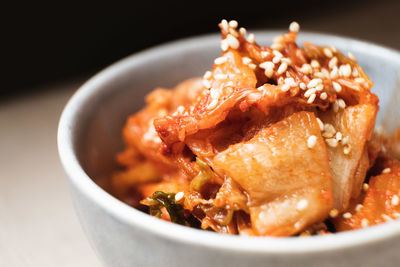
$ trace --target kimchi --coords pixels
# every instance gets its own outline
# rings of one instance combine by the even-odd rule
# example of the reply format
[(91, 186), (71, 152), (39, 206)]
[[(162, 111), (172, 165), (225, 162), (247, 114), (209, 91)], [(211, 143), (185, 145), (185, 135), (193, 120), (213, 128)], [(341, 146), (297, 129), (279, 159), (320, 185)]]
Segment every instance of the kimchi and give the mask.
[(220, 233), (256, 236), (301, 236), (330, 233), (361, 228), (398, 218), (400, 211), (400, 164), (396, 159), (399, 155), (400, 138), (398, 133), (389, 137), (383, 134), (374, 134), (375, 121), (378, 110), (378, 98), (370, 90), (373, 84), (351, 53), (347, 57), (333, 46), (319, 46), (306, 42), (301, 48), (296, 42), (299, 26), (295, 21), (290, 26), (288, 32), (275, 38), (271, 46), (263, 46), (256, 43), (254, 35), (249, 34), (234, 21), (223, 20), (219, 25), (222, 34), (221, 47), (222, 52), (202, 78), (194, 78), (184, 81), (172, 89), (157, 88), (147, 96), (145, 108), (129, 117), (122, 131), (127, 148), (115, 157), (122, 169), (112, 175), (111, 182), (114, 195), (136, 208), (167, 221)]

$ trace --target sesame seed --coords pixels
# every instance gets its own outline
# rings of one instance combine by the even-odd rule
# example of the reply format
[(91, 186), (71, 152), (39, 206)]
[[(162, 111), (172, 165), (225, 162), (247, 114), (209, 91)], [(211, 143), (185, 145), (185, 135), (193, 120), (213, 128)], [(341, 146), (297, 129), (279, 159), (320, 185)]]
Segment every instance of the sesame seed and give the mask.
[(299, 86), (302, 90), (305, 90), (306, 88), (306, 84), (303, 82), (301, 82)]
[(357, 69), (355, 67), (352, 72), (352, 76), (355, 77), (359, 76), (359, 73)]
[(284, 83), (286, 83), (290, 84), (294, 83), (294, 79), (291, 77), (286, 78), (284, 79)]
[(281, 91), (285, 92), (289, 90), (290, 89), (290, 85), (285, 83), (285, 85), (284, 83), (281, 87)]
[(322, 92), (320, 95), (320, 99), (325, 100), (329, 97), (328, 96), (326, 92)]
[(234, 29), (233, 28), (229, 28), (229, 33), (235, 37), (239, 37), (239, 36), (238, 32)]
[(311, 80), (307, 85), (308, 88), (312, 88), (317, 86), (318, 84), (322, 83), (322, 80), (319, 78), (315, 78)]
[(325, 139), (326, 142), (329, 146), (335, 148), (333, 147), (337, 147), (338, 143), (338, 142), (337, 140), (332, 138), (327, 138), (329, 139)]
[(321, 68), (321, 71), (326, 78), (329, 78), (330, 74), (328, 69), (326, 68)]
[(274, 69), (272, 68), (266, 68), (264, 72), (264, 73), (266, 76), (266, 77), (270, 78), (272, 77), (274, 73)]
[(301, 72), (305, 74), (310, 74), (312, 71), (312, 69), (310, 65), (305, 63), (305, 65), (304, 63), (300, 69)]
[(247, 65), (249, 66), (249, 67), (254, 70), (254, 68), (255, 70), (257, 66), (255, 64), (251, 63)]
[(307, 101), (308, 105), (309, 104), (313, 103), (316, 97), (316, 94), (312, 94)]
[(179, 113), (183, 113), (185, 108), (181, 105), (179, 107), (178, 105), (177, 112)]
[(294, 32), (299, 32), (300, 28), (300, 25), (295, 21), (293, 21), (289, 26), (289, 31)]
[(357, 212), (361, 211), (361, 210), (363, 207), (363, 205), (361, 204), (357, 204), (355, 208), (356, 213)]
[(309, 98), (311, 95), (316, 93), (316, 89), (314, 88), (310, 88), (312, 89), (308, 89), (304, 94), (304, 97)]
[(343, 145), (348, 144), (348, 140), (350, 138), (347, 136), (342, 138), (342, 143)]
[(203, 79), (202, 82), (203, 86), (208, 89), (209, 88), (211, 87), (211, 82), (208, 80)]
[(261, 55), (264, 59), (264, 57), (268, 57), (270, 53), (271, 52), (265, 51), (261, 51)]
[(332, 68), (337, 65), (338, 59), (336, 56), (332, 58), (329, 62), (329, 65), (328, 63), (329, 68)]
[(329, 216), (333, 218), (337, 217), (339, 213), (340, 212), (336, 209), (332, 209), (329, 213)]
[(229, 22), (229, 26), (233, 28), (237, 28), (238, 24), (239, 23), (235, 20), (232, 20)]
[(259, 63), (259, 67), (264, 69), (273, 68), (275, 67), (275, 64), (273, 62), (269, 61), (266, 61), (264, 62), (260, 64)]
[(272, 77), (274, 73), (274, 69), (275, 65), (274, 63), (270, 61), (267, 61), (262, 63), (258, 66), (261, 68), (265, 69), (265, 72), (264, 72), (267, 77), (270, 78)]
[(332, 58), (333, 54), (331, 50), (329, 48), (325, 47), (323, 50), (323, 54), (324, 53), (326, 57), (331, 58)]
[(274, 50), (273, 49), (273, 54), (278, 57), (282, 57), (281, 58), (283, 57), (282, 53), (278, 52), (280, 51)]
[(385, 168), (384, 170), (383, 168), (382, 174), (386, 174), (391, 172), (391, 168)]
[(210, 110), (216, 107), (218, 103), (218, 99), (214, 98), (213, 97), (210, 103), (207, 107), (208, 110)]
[(310, 135), (312, 136), (309, 136), (307, 140), (307, 144), (308, 148), (312, 148), (316, 145), (317, 137), (314, 135)]
[(282, 59), (281, 57), (281, 61), (284, 62), (285, 62), (289, 65), (293, 64), (292, 63), (291, 59), (283, 57)]
[(335, 79), (339, 77), (339, 71), (337, 67), (338, 66), (333, 66), (333, 67), (329, 75), (331, 79)]
[(391, 214), (393, 215), (392, 216), (396, 218), (400, 218), (400, 213), (396, 212)]
[(222, 64), (226, 62), (227, 60), (227, 58), (225, 57), (219, 57), (215, 59), (214, 62), (216, 65)]
[(214, 78), (218, 80), (222, 80), (227, 79), (228, 75), (226, 74), (216, 74), (215, 73)]
[(347, 55), (349, 56), (347, 57), (353, 60), (356, 61), (356, 57), (354, 56), (355, 55), (350, 52), (349, 51)]
[(393, 219), (389, 216), (385, 214), (382, 214), (381, 217), (386, 221), (392, 221)]
[(311, 61), (311, 67), (315, 68), (319, 68), (320, 66), (319, 62), (318, 61), (314, 59), (314, 60)]
[(322, 121), (318, 118), (316, 118), (319, 125), (320, 130), (323, 131), (324, 129), (324, 125)]
[(220, 93), (218, 89), (214, 88), (211, 88), (210, 90), (210, 94), (211, 98), (216, 99), (218, 99), (220, 97)]
[(179, 192), (175, 194), (175, 201), (178, 202), (183, 199), (184, 195), (184, 193), (183, 192)]
[(246, 34), (247, 30), (245, 28), (241, 27), (239, 30), (239, 33), (244, 37)]
[(301, 200), (297, 203), (296, 207), (298, 211), (299, 210), (300, 211), (305, 209), (308, 205), (308, 201), (304, 199), (302, 200)]
[(350, 145), (345, 145), (343, 151), (344, 154), (346, 155), (350, 154), (351, 150), (351, 149)]
[(325, 123), (327, 124), (324, 124), (324, 131), (327, 132), (335, 134), (336, 132), (336, 131), (333, 125), (329, 123)]
[(222, 27), (223, 31), (228, 32), (229, 28), (229, 27), (228, 23), (226, 19), (223, 19), (221, 22)]
[(298, 84), (294, 81), (295, 80), (291, 77), (284, 79), (284, 83), (288, 84), (289, 85), (291, 86), (289, 87), (296, 87)]
[(338, 52), (337, 51), (336, 47), (332, 46), (328, 47), (334, 52)]
[(203, 79), (208, 79), (212, 77), (212, 72), (210, 71), (206, 71), (204, 75), (203, 74)]
[(252, 60), (248, 57), (243, 57), (242, 60), (243, 64), (247, 64), (246, 65), (252, 62)]
[(336, 82), (332, 82), (333, 87), (336, 92), (339, 93), (341, 92), (342, 88), (340, 84)]
[(272, 62), (276, 64), (280, 62), (281, 61), (281, 57), (275, 56), (272, 61)]
[(259, 91), (263, 91), (264, 89), (264, 85), (261, 86), (256, 89)]
[(279, 67), (277, 71), (278, 76), (279, 75), (285, 72), (286, 71), (288, 66), (286, 62), (283, 62)]
[(325, 73), (321, 72), (315, 72), (314, 75), (315, 77), (320, 78), (328, 78), (326, 74), (325, 76)]
[(240, 44), (237, 38), (230, 34), (229, 33), (226, 39), (228, 44), (231, 48), (235, 49), (239, 48)]
[(342, 76), (346, 77), (350, 77), (350, 76), (352, 72), (351, 66), (348, 64), (344, 65), (341, 65), (339, 68), (339, 74)]
[(342, 99), (338, 99), (337, 101), (339, 108), (344, 109), (345, 109), (346, 105), (344, 100)]
[(225, 39), (221, 40), (221, 42), (220, 47), (222, 51), (227, 51), (229, 47), (229, 45), (226, 39)]
[(369, 226), (369, 220), (365, 218), (364, 217), (361, 221), (361, 225), (364, 229), (365, 228)]
[(318, 91), (322, 91), (324, 89), (324, 85), (323, 84), (319, 84), (314, 88)]
[(394, 195), (391, 200), (391, 204), (394, 206), (398, 206), (400, 204), (400, 200), (398, 196), (396, 195)]
[(337, 141), (341, 141), (342, 139), (342, 133), (341, 132), (337, 132), (335, 136), (335, 138)]
[(350, 219), (352, 216), (353, 215), (349, 212), (347, 212), (343, 214), (343, 218), (348, 219)]
[(358, 83), (364, 83), (365, 81), (365, 79), (363, 78), (355, 78), (355, 80), (354, 81)]
[(323, 132), (322, 135), (324, 138), (333, 138), (335, 134), (334, 132)]
[(369, 185), (366, 183), (364, 183), (363, 186), (363, 190), (366, 191), (369, 189)]
[(278, 50), (282, 50), (283, 49), (283, 45), (280, 43), (273, 43), (271, 46), (272, 49)]
[(251, 43), (254, 43), (255, 39), (255, 37), (254, 33), (250, 33), (247, 38), (247, 41)]

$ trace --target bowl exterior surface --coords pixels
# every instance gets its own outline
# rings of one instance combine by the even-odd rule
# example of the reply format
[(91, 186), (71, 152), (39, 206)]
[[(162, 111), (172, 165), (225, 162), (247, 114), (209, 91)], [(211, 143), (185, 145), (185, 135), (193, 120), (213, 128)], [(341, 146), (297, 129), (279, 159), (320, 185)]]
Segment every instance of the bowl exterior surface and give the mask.
[[(343, 234), (343, 238), (324, 237), (320, 238), (287, 238), (283, 239), (230, 237), (207, 233), (163, 222), (136, 211), (112, 197), (95, 184), (88, 176), (94, 178), (96, 183), (105, 184), (106, 178), (115, 168), (114, 155), (124, 147), (121, 138), (121, 130), (128, 115), (140, 109), (144, 104), (144, 96), (156, 87), (172, 87), (184, 79), (201, 76), (210, 68), (214, 58), (219, 55), (219, 35), (209, 35), (176, 42), (147, 50), (118, 62), (97, 75), (85, 84), (73, 97), (68, 104), (61, 118), (58, 139), (60, 156), (71, 188), (73, 202), (82, 225), (93, 247), (106, 266), (111, 267), (152, 267), (156, 266), (197, 267), (228, 266), (232, 267), (247, 266), (258, 267), (309, 266), (399, 266), (400, 258), (400, 222), (395, 222), (369, 230), (361, 230), (357, 233)], [(299, 40), (300, 44), (306, 40), (322, 45), (333, 45), (344, 53), (351, 52), (358, 58), (358, 62), (375, 83), (372, 90), (380, 97), (380, 110), (377, 124), (384, 122), (392, 124), (398, 122), (398, 108), (392, 109), (400, 104), (400, 93), (394, 89), (399, 88), (400, 55), (395, 51), (359, 41), (335, 36), (310, 33), (300, 33)], [(272, 39), (278, 32), (267, 31), (255, 33), (260, 44), (270, 44)], [(345, 245), (363, 237), (369, 242), (352, 245)], [(385, 238), (374, 238), (384, 232)], [(220, 239), (226, 246), (221, 247)], [(311, 245), (315, 249), (306, 249)]]

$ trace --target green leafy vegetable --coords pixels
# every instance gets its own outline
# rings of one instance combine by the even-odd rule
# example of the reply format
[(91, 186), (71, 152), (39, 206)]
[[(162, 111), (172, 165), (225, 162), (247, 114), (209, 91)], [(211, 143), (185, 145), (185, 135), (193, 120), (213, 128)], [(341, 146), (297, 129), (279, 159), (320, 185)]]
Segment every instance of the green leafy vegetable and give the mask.
[(199, 170), (199, 172), (197, 176), (193, 178), (193, 179), (190, 184), (190, 189), (193, 191), (200, 191), (203, 185), (204, 186), (212, 177), (212, 171), (211, 169), (205, 162), (198, 158), (196, 158), (196, 161), (197, 167)]
[(147, 198), (140, 203), (149, 206), (150, 210), (150, 215), (155, 216), (159, 218), (163, 215), (161, 209), (165, 207), (169, 215), (172, 222), (184, 225), (186, 224), (186, 220), (183, 211), (183, 207), (175, 202), (175, 193), (166, 193), (159, 191), (155, 191), (153, 195)]

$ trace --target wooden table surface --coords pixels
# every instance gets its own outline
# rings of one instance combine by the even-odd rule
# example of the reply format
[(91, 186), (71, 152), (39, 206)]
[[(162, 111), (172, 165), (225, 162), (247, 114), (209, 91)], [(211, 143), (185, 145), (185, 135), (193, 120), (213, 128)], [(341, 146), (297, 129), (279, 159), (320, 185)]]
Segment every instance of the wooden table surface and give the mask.
[(68, 83), (51, 86), (42, 92), (18, 98), (11, 101), (1, 103), (0, 108), (0, 231), (0, 267), (7, 267), (96, 267), (101, 265), (87, 241), (83, 233), (73, 209), (65, 177), (61, 167), (56, 147), (56, 135), (58, 121), (63, 107), (68, 99), (80, 83)]

